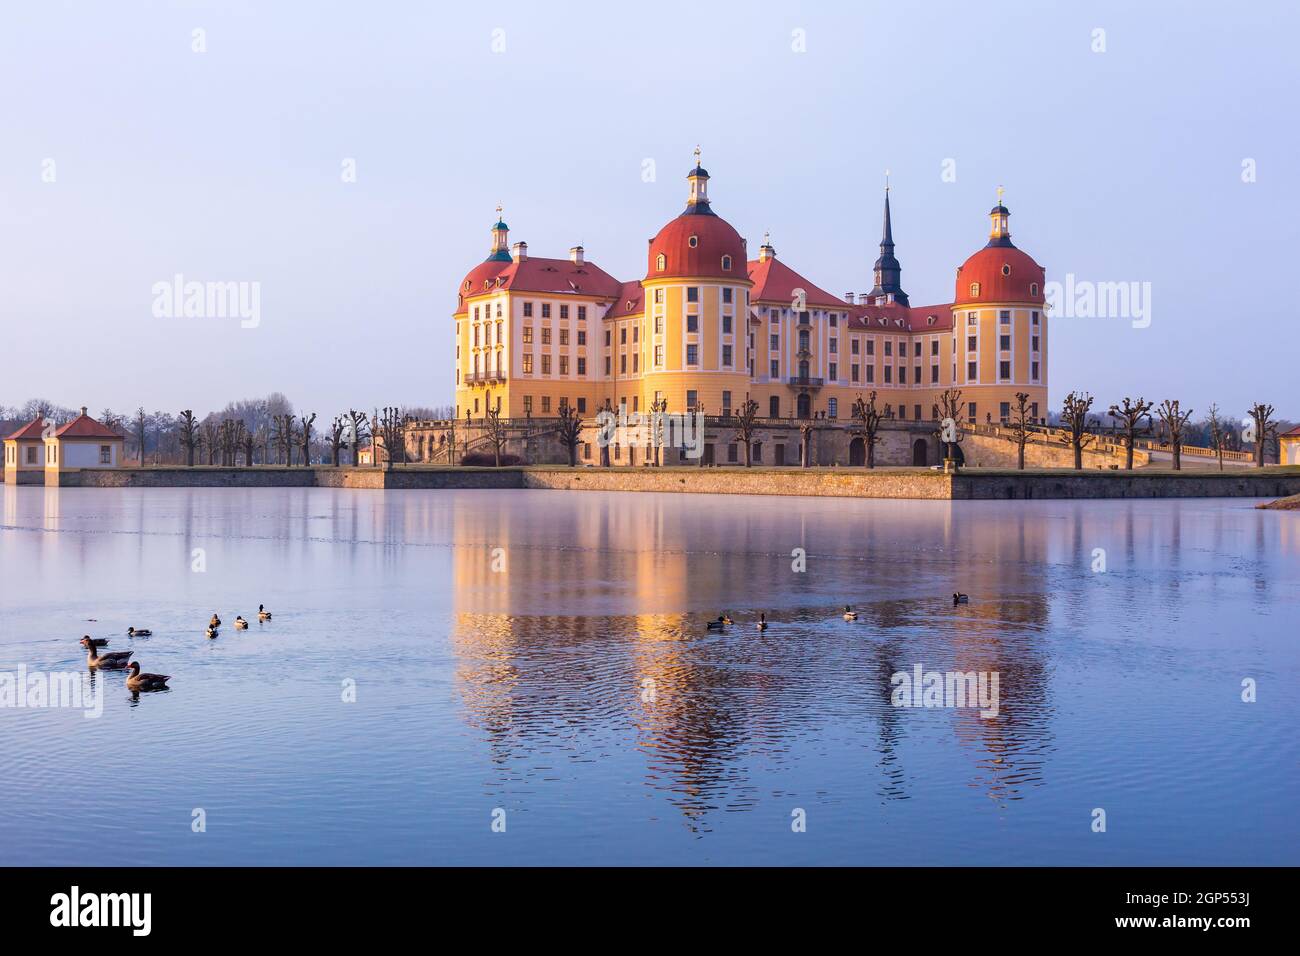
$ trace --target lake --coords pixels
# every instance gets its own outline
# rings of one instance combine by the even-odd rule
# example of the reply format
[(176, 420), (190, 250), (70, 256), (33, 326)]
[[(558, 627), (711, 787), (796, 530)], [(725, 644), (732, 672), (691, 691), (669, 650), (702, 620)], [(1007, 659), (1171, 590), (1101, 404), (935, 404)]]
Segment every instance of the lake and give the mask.
[[(131, 695), (120, 672), (95, 672), (82, 707), (0, 707), (0, 865), (165, 864), (1299, 864), (1300, 513), (1254, 511), (1250, 499), (940, 502), (538, 491), (361, 491), (320, 489), (55, 489), (3, 486), (0, 528), (0, 673), (87, 674), (81, 635), (109, 638), (109, 651), (132, 650), (145, 670), (172, 675), (170, 691)], [(978, 675), (997, 706), (895, 706), (916, 670)], [(213, 611), (225, 621), (215, 641), (203, 635)], [(705, 622), (726, 611), (736, 624), (711, 632)], [(127, 638), (130, 626), (151, 628), (151, 638)], [(275, 616), (259, 625), (259, 602)]]

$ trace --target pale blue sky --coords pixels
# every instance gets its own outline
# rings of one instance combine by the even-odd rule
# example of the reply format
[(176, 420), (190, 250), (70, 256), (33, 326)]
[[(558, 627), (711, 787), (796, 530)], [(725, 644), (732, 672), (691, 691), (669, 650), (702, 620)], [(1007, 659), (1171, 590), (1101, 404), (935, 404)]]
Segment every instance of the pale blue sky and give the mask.
[[(786, 262), (832, 292), (868, 290), (879, 230), (883, 169), (892, 169), (894, 230), (905, 286), (917, 305), (951, 300), (955, 268), (984, 241), (996, 184), (1005, 184), (1014, 240), (1047, 268), (1049, 276), (1152, 282), (1152, 325), (1139, 330), (1122, 320), (1053, 319), (1050, 383), (1053, 408), (1070, 388), (1089, 388), (1103, 400), (1136, 393), (1239, 412), (1259, 397), (1300, 418), (1293, 286), (1298, 235), (1296, 9), (1279, 3), (656, 3), (652, 4), (214, 3), (62, 3), (6, 2), (0, 48), (0, 404), (41, 396), (69, 406), (208, 410), (228, 400), (278, 390), (325, 417), (349, 405), (450, 403), (452, 394), (451, 316), (458, 280), (486, 255), (496, 202), (533, 255), (563, 256), (579, 240), (596, 263), (623, 280), (644, 275), (646, 240), (683, 207), (692, 147), (702, 144), (715, 207), (757, 248), (765, 228)], [(173, 277), (261, 282), (261, 326), (242, 330), (237, 319), (155, 319), (150, 287)], [(1242, 159), (1256, 160), (1258, 182), (1241, 182)], [(358, 182), (341, 182), (341, 163), (356, 158)], [(191, 52), (193, 28), (206, 30), (207, 53)], [(941, 182), (943, 160), (955, 159), (956, 183)], [(1096, 27), (1106, 29), (1106, 53), (1091, 52)], [(656, 160), (657, 181), (642, 182), (644, 159)], [(806, 53), (791, 50), (795, 29), (806, 31)], [(42, 182), (44, 160), (54, 159), (56, 182)], [(491, 51), (495, 28), (504, 30), (505, 52)]]

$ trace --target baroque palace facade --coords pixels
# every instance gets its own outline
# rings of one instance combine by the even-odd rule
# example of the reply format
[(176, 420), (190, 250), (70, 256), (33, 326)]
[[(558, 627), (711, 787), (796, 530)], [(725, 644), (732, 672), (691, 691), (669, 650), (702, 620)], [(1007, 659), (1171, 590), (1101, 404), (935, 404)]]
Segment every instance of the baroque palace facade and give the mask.
[(530, 257), (523, 241), (509, 246), (507, 225), (497, 217), (489, 256), (460, 283), (455, 315), (456, 417), (479, 419), (499, 404), (503, 418), (551, 418), (565, 401), (587, 418), (603, 408), (647, 413), (656, 399), (666, 399), (669, 413), (702, 409), (708, 417), (728, 415), (750, 397), (766, 419), (849, 421), (854, 400), (876, 391), (878, 406), (899, 422), (931, 421), (943, 390), (960, 388), (964, 421), (981, 423), (1008, 419), (1018, 391), (1029, 393), (1032, 418), (1041, 419), (1047, 411), (1047, 337), (1043, 268), (1013, 245), (1002, 200), (991, 211), (990, 239), (957, 269), (953, 302), (914, 306), (902, 287), (886, 188), (883, 233), (871, 291), (837, 298), (782, 262), (767, 238), (752, 260), (740, 234), (710, 208), (709, 175), (697, 161), (689, 175), (688, 207), (649, 240), (646, 275), (640, 280), (618, 281), (586, 258), (580, 245), (564, 259)]

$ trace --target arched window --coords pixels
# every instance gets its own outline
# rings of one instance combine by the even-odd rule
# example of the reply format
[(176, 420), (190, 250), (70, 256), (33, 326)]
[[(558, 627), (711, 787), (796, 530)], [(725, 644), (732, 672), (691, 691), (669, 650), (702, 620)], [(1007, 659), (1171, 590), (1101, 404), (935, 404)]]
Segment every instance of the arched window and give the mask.
[(665, 270), (666, 266), (666, 256), (663, 254), (658, 254), (656, 261), (656, 269), (661, 272)]
[(971, 297), (978, 297), (980, 293), (980, 285), (977, 281), (970, 284), (969, 290)]
[(729, 272), (732, 268), (732, 257), (728, 255), (724, 255), (722, 258), (722, 269)]
[(1030, 292), (1031, 296), (1037, 296), (1039, 288), (1038, 283), (1030, 283)]

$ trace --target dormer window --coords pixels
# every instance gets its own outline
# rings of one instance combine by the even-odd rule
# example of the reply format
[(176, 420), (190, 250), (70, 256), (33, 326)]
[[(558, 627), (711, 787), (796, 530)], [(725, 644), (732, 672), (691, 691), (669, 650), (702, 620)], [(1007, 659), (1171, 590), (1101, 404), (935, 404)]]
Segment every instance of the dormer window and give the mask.
[(969, 293), (971, 297), (978, 297), (980, 293), (980, 283), (974, 282), (969, 285)]
[(1030, 292), (1031, 296), (1037, 296), (1039, 292), (1039, 287), (1038, 283), (1030, 283)]
[(688, 238), (688, 243), (689, 247), (694, 248), (698, 246), (698, 236), (693, 235)]
[(732, 268), (732, 258), (728, 255), (723, 255), (721, 261), (722, 269), (729, 272)]
[(933, 315), (929, 315), (927, 318), (927, 324), (932, 326), (936, 323), (937, 316)]
[(665, 270), (666, 266), (666, 256), (663, 254), (658, 254), (656, 261), (656, 269), (661, 272)]

